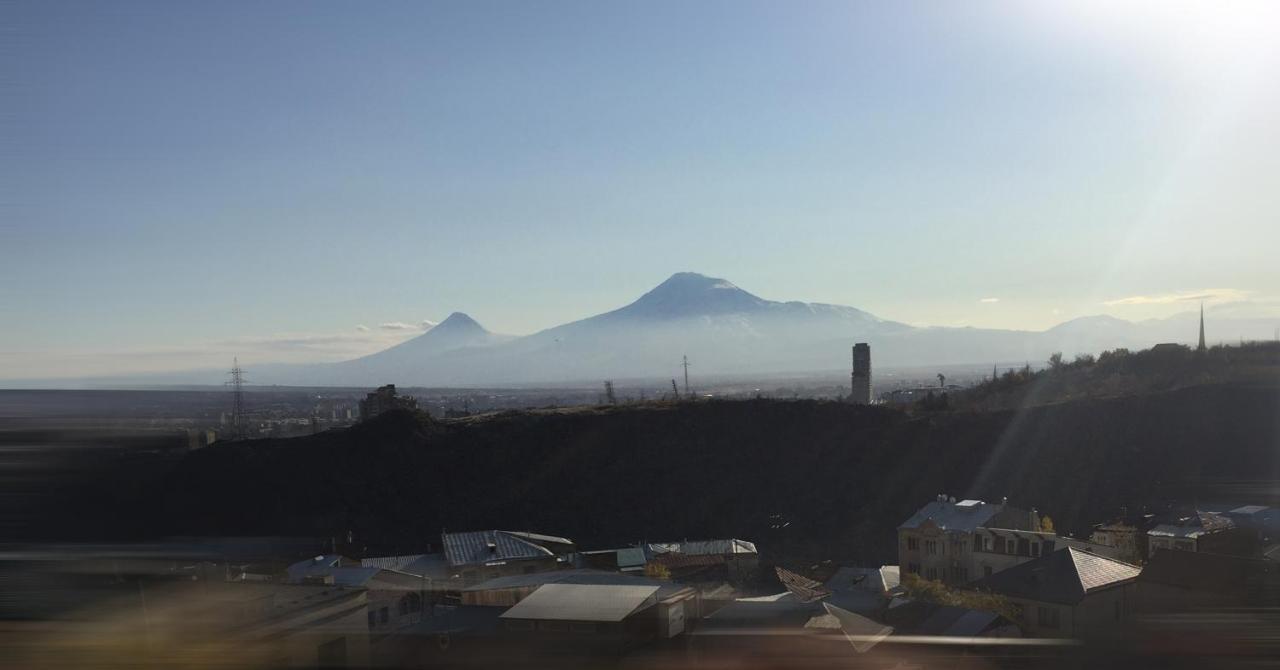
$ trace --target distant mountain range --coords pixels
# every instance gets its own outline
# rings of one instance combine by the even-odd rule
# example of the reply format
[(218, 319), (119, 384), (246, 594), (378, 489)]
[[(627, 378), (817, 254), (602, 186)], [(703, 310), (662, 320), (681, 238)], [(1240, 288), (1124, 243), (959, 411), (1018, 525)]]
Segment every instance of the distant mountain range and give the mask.
[[(255, 366), (254, 381), (267, 384), (360, 386), (392, 382), (403, 385), (450, 386), (552, 383), (608, 379), (676, 377), (682, 355), (688, 355), (693, 369), (702, 376), (845, 370), (850, 366), (850, 348), (856, 341), (871, 343), (874, 367), (1045, 360), (1053, 351), (1071, 355), (1120, 347), (1143, 348), (1165, 341), (1192, 343), (1197, 335), (1196, 316), (1191, 313), (1135, 323), (1106, 316), (1083, 317), (1041, 332), (969, 328), (916, 327), (879, 318), (856, 308), (832, 304), (774, 301), (760, 298), (723, 279), (686, 272), (676, 274), (625, 307), (521, 337), (491, 333), (465, 313), (456, 312), (425, 333), (386, 350), (354, 360), (330, 364)], [(1262, 319), (1231, 319), (1230, 337), (1270, 338), (1276, 323)]]

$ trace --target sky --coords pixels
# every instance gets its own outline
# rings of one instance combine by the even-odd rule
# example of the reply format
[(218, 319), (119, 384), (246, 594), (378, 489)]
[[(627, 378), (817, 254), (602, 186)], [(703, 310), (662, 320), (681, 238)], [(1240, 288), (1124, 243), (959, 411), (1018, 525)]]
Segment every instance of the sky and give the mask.
[(764, 298), (847, 304), (909, 324), (1041, 329), (1084, 314), (1154, 319), (1207, 304), (1280, 312), (1279, 246), (1280, 4), (1267, 2), (618, 2), (8, 2), (1, 6), (3, 106), (0, 187), (0, 380), (217, 366), (236, 354), (243, 362), (336, 360), (377, 351), (461, 310), (496, 332), (524, 334), (622, 306), (678, 270), (723, 277)]

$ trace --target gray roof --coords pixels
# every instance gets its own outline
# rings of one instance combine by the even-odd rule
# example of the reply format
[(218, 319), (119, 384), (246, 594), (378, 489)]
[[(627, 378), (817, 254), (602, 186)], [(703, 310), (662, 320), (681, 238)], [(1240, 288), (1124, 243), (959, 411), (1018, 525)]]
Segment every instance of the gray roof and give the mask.
[(927, 504), (901, 525), (898, 529), (910, 529), (917, 528), (927, 521), (931, 521), (944, 530), (970, 532), (982, 526), (1003, 509), (1003, 505), (990, 504), (977, 500), (964, 500), (957, 503), (939, 501), (935, 500)]
[(554, 553), (530, 540), (507, 531), (489, 530), (443, 534), (444, 555), (451, 566), (483, 565), (494, 562), (553, 557)]
[(1159, 537), (1190, 538), (1197, 538), (1210, 533), (1233, 528), (1235, 524), (1227, 517), (1217, 513), (1197, 511), (1195, 515), (1182, 519), (1177, 524), (1160, 524), (1148, 531), (1148, 535)]
[(756, 547), (752, 542), (736, 539), (724, 539), (722, 540), (708, 540), (652, 543), (647, 545), (647, 553), (654, 555), (668, 553), (677, 553), (687, 555), (718, 555), (741, 554), (758, 554)]
[(573, 541), (567, 538), (523, 531), (502, 531), (511, 535), (537, 543), (548, 543), (574, 545)]
[(407, 555), (365, 558), (361, 560), (361, 567), (377, 567), (390, 570), (394, 570), (412, 575), (434, 579), (446, 579), (450, 576), (447, 562), (442, 554), (421, 554), (417, 555)]
[(334, 583), (345, 585), (360, 585), (375, 573), (378, 569), (372, 569), (366, 574), (359, 572), (349, 572), (344, 574), (342, 583), (338, 581), (337, 572), (347, 570), (363, 570), (358, 567), (343, 567), (345, 565), (352, 566), (353, 561), (337, 554), (321, 555), (292, 564), (286, 568), (286, 581), (292, 583), (299, 583), (310, 577), (321, 577), (331, 575), (335, 576)]
[(574, 621), (620, 622), (633, 613), (656, 602), (657, 586), (577, 584), (545, 584), (501, 615), (502, 619), (524, 619)]
[(682, 591), (691, 590), (687, 587), (679, 584), (603, 570), (583, 569), (557, 570), (530, 574), (512, 575), (490, 579), (462, 589), (465, 592), (473, 592), (530, 587), (551, 584), (649, 586), (658, 586), (657, 598), (664, 599)]
[(1227, 513), (1242, 515), (1250, 515), (1262, 512), (1269, 508), (1265, 506), (1255, 505), (1246, 505), (1231, 510)]
[(1137, 566), (1071, 548), (1065, 548), (1004, 570), (972, 583), (974, 588), (1008, 596), (1040, 601), (1067, 604), (1076, 604), (1089, 593), (1137, 578), (1142, 569)]

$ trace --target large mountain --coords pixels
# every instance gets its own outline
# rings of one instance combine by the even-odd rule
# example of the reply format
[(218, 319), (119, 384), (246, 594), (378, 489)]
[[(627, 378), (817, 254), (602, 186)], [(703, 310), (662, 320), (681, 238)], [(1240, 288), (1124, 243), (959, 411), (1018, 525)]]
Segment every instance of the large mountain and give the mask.
[(682, 356), (687, 355), (699, 376), (815, 371), (842, 371), (848, 369), (852, 343), (870, 342), (875, 367), (1023, 361), (1042, 362), (1055, 350), (1070, 355), (1119, 347), (1144, 348), (1161, 341), (1194, 342), (1197, 324), (1188, 315), (1136, 323), (1104, 316), (1078, 318), (1042, 332), (965, 328), (921, 328), (882, 319), (853, 307), (830, 304), (774, 301), (762, 298), (721, 279), (683, 271), (674, 275), (633, 302), (615, 310), (520, 337), (495, 335), (465, 314), (456, 313), (426, 333), (387, 350), (355, 360), (335, 364), (268, 368), (255, 371), (257, 381), (286, 384), (370, 385), (388, 382), (433, 386), (577, 382), (613, 378), (668, 378), (677, 376)]

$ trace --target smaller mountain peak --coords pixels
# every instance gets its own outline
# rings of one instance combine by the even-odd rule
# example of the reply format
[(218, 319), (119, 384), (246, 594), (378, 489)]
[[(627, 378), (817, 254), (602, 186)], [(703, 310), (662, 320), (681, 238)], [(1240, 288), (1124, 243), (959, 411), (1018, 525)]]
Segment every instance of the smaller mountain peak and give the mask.
[(695, 272), (676, 272), (656, 288), (711, 289), (715, 288), (730, 289), (738, 289), (735, 285), (724, 279), (711, 277)]
[(455, 311), (439, 324), (435, 326), (432, 330), (458, 330), (465, 329), (472, 330), (474, 329), (485, 330), (481, 325), (466, 313)]

